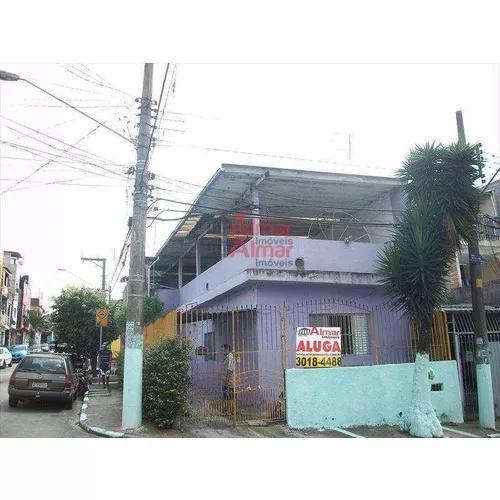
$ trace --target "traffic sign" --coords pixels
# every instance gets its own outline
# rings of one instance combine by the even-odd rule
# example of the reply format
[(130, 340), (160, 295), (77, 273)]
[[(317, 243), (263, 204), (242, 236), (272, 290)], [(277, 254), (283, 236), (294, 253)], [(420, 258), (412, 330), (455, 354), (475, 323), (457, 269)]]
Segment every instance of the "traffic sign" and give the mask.
[(96, 312), (96, 326), (103, 327), (107, 327), (108, 325), (108, 310), (106, 309), (97, 309)]

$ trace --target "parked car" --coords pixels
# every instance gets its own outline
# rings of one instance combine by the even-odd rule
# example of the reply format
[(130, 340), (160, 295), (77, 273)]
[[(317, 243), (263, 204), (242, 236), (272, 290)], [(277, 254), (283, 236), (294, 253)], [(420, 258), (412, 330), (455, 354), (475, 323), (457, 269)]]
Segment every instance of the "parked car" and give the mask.
[(65, 408), (71, 409), (76, 398), (78, 382), (71, 361), (68, 356), (54, 353), (35, 353), (26, 355), (21, 361), (12, 374), (8, 385), (9, 407), (16, 407), (18, 402), (27, 400), (56, 401), (64, 402)]
[(42, 352), (49, 352), (50, 350), (49, 344), (47, 343), (43, 343), (42, 342), (41, 347)]
[(12, 365), (12, 356), (9, 350), (5, 347), (0, 347), (0, 368), (6, 368), (7, 366), (11, 367)]
[(42, 348), (41, 344), (33, 344), (28, 347), (28, 352), (31, 353), (42, 352)]
[(18, 362), (22, 360), (28, 353), (28, 345), (26, 344), (19, 344), (21, 345), (16, 345), (11, 347), (10, 350), (12, 357), (13, 362)]

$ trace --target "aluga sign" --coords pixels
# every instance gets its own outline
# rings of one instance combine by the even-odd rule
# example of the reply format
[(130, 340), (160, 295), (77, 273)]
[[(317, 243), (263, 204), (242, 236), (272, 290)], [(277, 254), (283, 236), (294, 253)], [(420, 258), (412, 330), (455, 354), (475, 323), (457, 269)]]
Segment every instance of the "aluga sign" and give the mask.
[(317, 368), (334, 367), (341, 366), (341, 331), (340, 327), (298, 327), (296, 334), (296, 367), (306, 368), (311, 367)]

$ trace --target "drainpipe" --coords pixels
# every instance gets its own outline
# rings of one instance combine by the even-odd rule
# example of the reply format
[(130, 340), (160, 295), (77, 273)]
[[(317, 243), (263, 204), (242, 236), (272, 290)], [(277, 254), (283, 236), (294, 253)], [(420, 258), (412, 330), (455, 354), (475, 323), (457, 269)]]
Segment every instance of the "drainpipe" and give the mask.
[(147, 266), (147, 296), (150, 297), (150, 284), (151, 268), (159, 259), (159, 257), (157, 257), (151, 264)]

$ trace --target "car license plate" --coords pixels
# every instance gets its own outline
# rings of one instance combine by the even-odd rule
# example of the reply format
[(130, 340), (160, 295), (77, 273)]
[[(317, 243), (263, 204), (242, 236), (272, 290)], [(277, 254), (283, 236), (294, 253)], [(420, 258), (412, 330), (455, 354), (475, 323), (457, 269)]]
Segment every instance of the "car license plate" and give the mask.
[(32, 388), (47, 388), (47, 383), (45, 382), (46, 383), (37, 382), (33, 382), (32, 384)]

